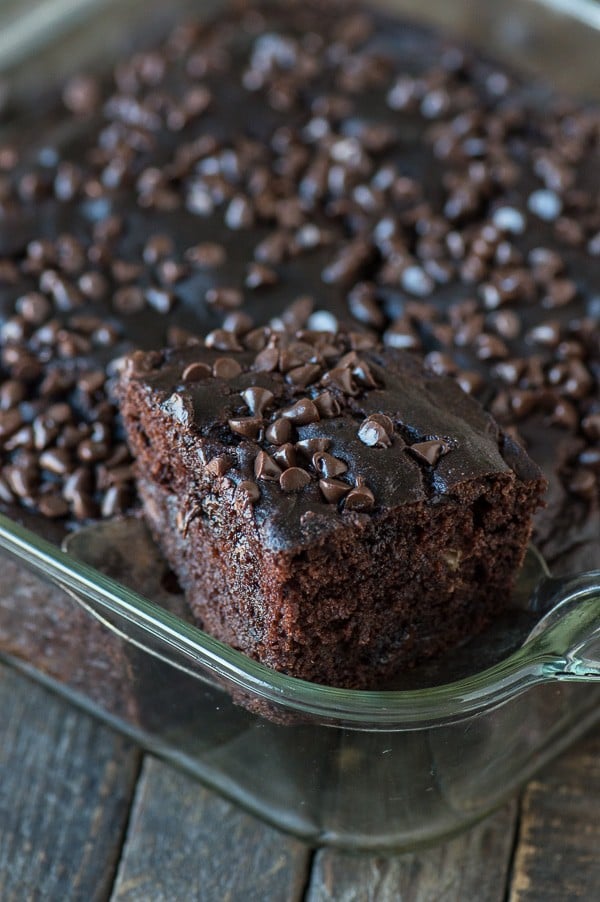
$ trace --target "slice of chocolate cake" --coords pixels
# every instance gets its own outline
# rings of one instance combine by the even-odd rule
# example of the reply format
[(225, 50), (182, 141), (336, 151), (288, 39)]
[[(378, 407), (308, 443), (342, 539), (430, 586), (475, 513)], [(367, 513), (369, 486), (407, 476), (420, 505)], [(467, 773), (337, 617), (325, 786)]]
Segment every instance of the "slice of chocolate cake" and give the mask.
[(509, 598), (514, 575), (522, 559), (544, 483), (536, 466), (453, 381), (423, 370), (418, 362), (402, 352), (380, 348), (362, 336), (302, 331), (292, 338), (264, 329), (248, 334), (243, 344), (219, 331), (184, 349), (132, 355), (121, 382), (122, 411), (131, 449), (137, 460), (138, 487), (152, 531), (186, 591), (189, 604), (207, 631), (268, 665), (298, 677), (337, 686), (366, 687), (380, 683), (400, 667), (436, 653), (479, 630)]

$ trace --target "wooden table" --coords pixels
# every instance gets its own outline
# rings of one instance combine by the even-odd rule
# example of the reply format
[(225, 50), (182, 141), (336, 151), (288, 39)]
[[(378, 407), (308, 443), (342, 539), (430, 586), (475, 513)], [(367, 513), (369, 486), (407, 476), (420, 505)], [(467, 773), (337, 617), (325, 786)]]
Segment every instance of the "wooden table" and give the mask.
[(452, 900), (459, 902), (563, 902), (600, 900), (600, 729), (583, 740), (528, 785), (523, 794), (478, 826), (447, 843), (425, 851), (385, 858), (309, 848), (299, 841), (266, 826), (180, 772), (143, 751), (117, 733), (14, 670), (0, 664), (0, 902), (62, 902), (104, 900), (119, 902), (225, 902), (434, 902)]

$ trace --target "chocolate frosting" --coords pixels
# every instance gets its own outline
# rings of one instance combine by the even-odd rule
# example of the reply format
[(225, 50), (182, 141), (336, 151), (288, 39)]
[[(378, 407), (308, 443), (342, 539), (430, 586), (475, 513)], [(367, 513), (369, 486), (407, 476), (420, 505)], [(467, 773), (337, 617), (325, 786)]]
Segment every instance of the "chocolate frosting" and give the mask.
[[(156, 354), (137, 354), (128, 362), (121, 389), (126, 404), (135, 403), (131, 383), (152, 417), (159, 420), (184, 461), (190, 486), (181, 492), (182, 505), (193, 490), (194, 479), (204, 478), (204, 469), (237, 485), (251, 483), (261, 490), (252, 504), (265, 546), (272, 549), (295, 548), (347, 523), (355, 511), (381, 517), (388, 510), (424, 502), (435, 504), (458, 497), (468, 483), (483, 485), (488, 478), (505, 475), (511, 479), (540, 480), (541, 474), (520, 447), (505, 438), (488, 414), (450, 379), (427, 372), (408, 354), (374, 345), (352, 351), (349, 336), (305, 332), (294, 341), (279, 333), (265, 333), (260, 351), (230, 350), (230, 378), (212, 375), (223, 362), (223, 351), (198, 345)], [(293, 426), (284, 443), (269, 440), (269, 425), (289, 418)], [(305, 374), (296, 367), (285, 371), (286, 364), (302, 355), (309, 357), (314, 370), (310, 385), (303, 385)], [(332, 502), (320, 484), (320, 477), (332, 480), (344, 494)], [(267, 349), (279, 355), (277, 369), (267, 372), (260, 370)], [(366, 423), (382, 430), (383, 441), (373, 446), (363, 428)], [(227, 468), (210, 465), (227, 459)], [(323, 407), (324, 393), (329, 404)]]

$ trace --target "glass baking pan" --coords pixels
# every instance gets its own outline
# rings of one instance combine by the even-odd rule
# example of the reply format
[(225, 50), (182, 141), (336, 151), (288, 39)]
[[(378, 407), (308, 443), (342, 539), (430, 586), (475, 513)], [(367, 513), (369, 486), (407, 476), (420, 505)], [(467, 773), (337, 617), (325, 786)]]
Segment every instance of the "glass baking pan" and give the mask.
[[(358, 850), (406, 850), (453, 834), (489, 813), (548, 760), (600, 719), (600, 571), (552, 582), (534, 550), (528, 556), (510, 614), (481, 637), (435, 664), (410, 674), (395, 690), (362, 692), (314, 685), (273, 672), (203, 633), (189, 620), (184, 603), (140, 520), (124, 519), (85, 528), (68, 537), (63, 547), (5, 515), (0, 515), (0, 655), (64, 694), (271, 823), (309, 841)], [(589, 97), (598, 95), (597, 62), (600, 10), (594, 2), (433, 2), (397, 1), (386, 6), (446, 26), (519, 68), (541, 74), (559, 86)], [(12, 16), (13, 40), (0, 63), (8, 109), (32, 110), (64, 75), (83, 64), (99, 71), (128, 44), (135, 30), (136, 41), (150, 41), (186, 7), (210, 11), (219, 4), (134, 2), (48, 2), (44, 6), (49, 28), (31, 30)], [(0, 134), (29, 127), (0, 111)]]

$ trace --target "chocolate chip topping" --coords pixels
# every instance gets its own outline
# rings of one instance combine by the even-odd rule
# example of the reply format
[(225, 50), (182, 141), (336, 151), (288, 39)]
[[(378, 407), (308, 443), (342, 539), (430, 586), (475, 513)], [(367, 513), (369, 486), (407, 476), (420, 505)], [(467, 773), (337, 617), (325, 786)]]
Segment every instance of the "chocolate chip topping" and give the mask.
[(362, 511), (371, 509), (375, 501), (373, 493), (366, 485), (362, 484), (354, 488), (345, 496), (344, 503), (344, 511)]
[(291, 467), (282, 472), (279, 481), (282, 490), (287, 493), (298, 492), (305, 488), (309, 484), (311, 480), (310, 474), (301, 468), (297, 467)]
[(273, 393), (267, 389), (253, 386), (241, 392), (241, 395), (252, 414), (259, 417), (263, 415), (266, 409), (271, 403), (274, 397)]
[(211, 377), (211, 369), (207, 364), (199, 362), (195, 362), (188, 365), (184, 370), (182, 374), (182, 382), (195, 382)]
[(348, 468), (345, 462), (323, 451), (315, 453), (312, 458), (312, 463), (314, 468), (319, 475), (325, 478), (329, 478), (339, 476), (346, 472)]
[(442, 455), (447, 453), (451, 449), (445, 442), (437, 440), (430, 440), (428, 441), (415, 443), (408, 448), (409, 452), (420, 461), (422, 461), (430, 466), (434, 467)]
[(368, 417), (361, 425), (358, 431), (358, 436), (363, 443), (368, 446), (382, 448), (389, 447), (392, 442), (393, 426), (391, 431), (385, 428), (383, 424), (377, 421), (372, 417)]
[(281, 416), (287, 419), (295, 425), (305, 425), (316, 422), (320, 419), (319, 412), (314, 402), (308, 398), (304, 398), (299, 400), (289, 407), (285, 408), (281, 411)]
[(271, 423), (267, 428), (265, 434), (268, 441), (275, 445), (283, 445), (291, 440), (293, 433), (293, 428), (289, 419), (279, 418)]
[(264, 451), (259, 451), (259, 452), (255, 460), (254, 471), (256, 478), (268, 480), (279, 480), (282, 471), (278, 464)]
[(242, 417), (228, 420), (228, 424), (231, 431), (245, 438), (252, 439), (257, 439), (264, 426), (264, 419), (257, 417)]
[(350, 492), (351, 486), (338, 480), (331, 478), (327, 478), (319, 480), (319, 486), (327, 502), (332, 504), (336, 504)]

